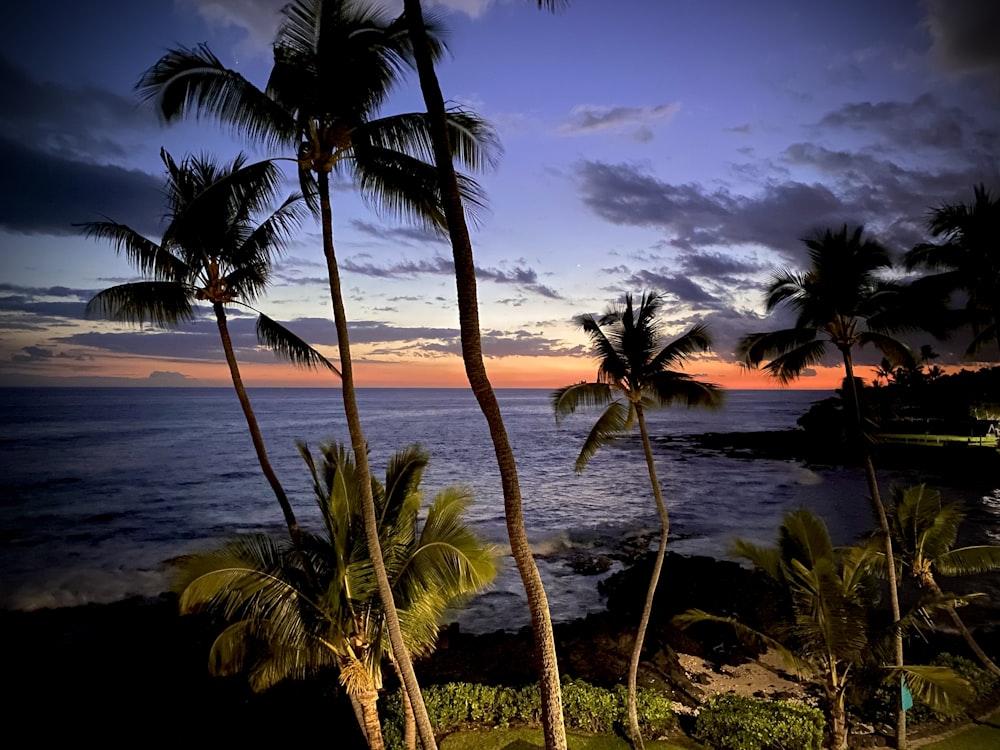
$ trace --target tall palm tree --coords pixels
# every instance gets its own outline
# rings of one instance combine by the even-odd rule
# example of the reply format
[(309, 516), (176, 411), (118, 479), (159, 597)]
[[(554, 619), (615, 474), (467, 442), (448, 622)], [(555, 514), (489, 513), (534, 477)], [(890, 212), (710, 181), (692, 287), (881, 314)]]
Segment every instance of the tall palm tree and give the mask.
[(1000, 348), (1000, 198), (993, 198), (984, 183), (974, 187), (974, 198), (971, 204), (943, 204), (930, 213), (927, 226), (932, 236), (945, 240), (941, 245), (926, 243), (917, 246), (905, 255), (904, 264), (909, 269), (922, 268), (939, 272), (918, 282), (944, 292), (964, 291), (968, 298), (963, 322), (972, 324), (974, 335), (966, 354), (973, 355), (992, 337)]
[[(357, 707), (359, 722), (372, 750), (384, 748), (377, 710), (384, 658), (395, 659), (396, 653), (386, 635), (386, 615), (374, 576), (374, 563), (368, 549), (360, 500), (363, 479), (348, 450), (339, 445), (321, 445), (319, 461), (300, 443), (300, 450), (310, 469), (324, 532), (306, 535), (305, 548), (317, 575), (311, 583), (289, 547), (265, 535), (235, 539), (213, 552), (189, 557), (180, 565), (181, 610), (214, 612), (228, 623), (211, 647), (210, 665), (216, 674), (248, 673), (252, 688), (261, 691), (288, 677), (304, 677), (325, 666), (337, 666), (344, 689)], [(384, 484), (375, 479), (367, 482), (377, 509), (380, 545), (399, 612), (407, 649), (418, 656), (433, 651), (444, 609), (484, 588), (495, 577), (497, 553), (467, 526), (464, 515), (472, 499), (469, 489), (451, 486), (435, 494), (422, 524), (420, 482), (429, 457), (418, 445), (397, 452), (387, 466)]]
[[(805, 241), (812, 266), (803, 274), (784, 269), (774, 273), (766, 288), (766, 306), (768, 313), (784, 303), (797, 311), (795, 326), (789, 329), (747, 335), (739, 343), (737, 353), (747, 367), (756, 368), (769, 359), (763, 369), (782, 383), (787, 383), (800, 375), (808, 367), (823, 362), (831, 345), (841, 354), (845, 373), (845, 392), (849, 398), (853, 429), (862, 449), (865, 474), (872, 505), (879, 524), (888, 561), (888, 584), (892, 614), (897, 623), (901, 619), (888, 515), (881, 498), (870, 449), (865, 438), (858, 388), (854, 373), (854, 349), (872, 344), (893, 364), (903, 364), (913, 361), (907, 347), (891, 335), (903, 326), (904, 293), (898, 285), (879, 278), (879, 274), (892, 266), (888, 251), (876, 241), (864, 238), (861, 226), (849, 230), (845, 224), (839, 231), (828, 230)], [(900, 694), (897, 709), (897, 746), (903, 749), (906, 745), (905, 718)], [(896, 632), (895, 659), (898, 668), (903, 665), (902, 632)]]
[[(333, 239), (330, 176), (333, 171), (352, 178), (366, 200), (397, 215), (440, 229), (445, 225), (438, 172), (427, 160), (431, 154), (430, 118), (422, 112), (379, 117), (377, 113), (411, 58), (408, 34), (402, 21), (390, 21), (374, 8), (357, 0), (294, 0), (282, 9), (284, 18), (274, 44), (274, 65), (264, 92), (224, 65), (205, 46), (168, 52), (142, 76), (137, 86), (141, 98), (154, 101), (161, 116), (170, 121), (186, 115), (215, 117), (236, 130), (272, 146), (293, 150), (304, 192), (319, 213), (340, 357), (345, 414), (358, 471), (370, 476), (366, 446), (356, 401), (349, 333)], [(392, 604), (387, 576), (380, 561), (373, 504), (362, 481), (362, 500), (368, 512), (366, 528), (381, 592), (387, 599), (387, 622), (408, 695), (414, 705), (422, 741), (427, 749), (435, 747), (432, 730)], [(460, 109), (445, 114), (445, 138), (457, 159), (477, 170), (492, 163), (493, 131), (478, 117)], [(473, 209), (482, 203), (477, 185), (466, 177), (457, 177), (458, 199)], [(440, 54), (442, 48), (435, 32), (420, 24), (432, 60)]]
[(682, 628), (705, 620), (731, 624), (741, 638), (760, 647), (773, 648), (798, 675), (811, 677), (821, 684), (826, 700), (830, 723), (831, 749), (840, 750), (849, 746), (845, 704), (849, 689), (862, 671), (874, 670), (890, 678), (904, 675), (915, 694), (930, 705), (945, 710), (972, 696), (969, 684), (946, 667), (911, 665), (885, 670), (880, 662), (879, 624), (872, 618), (868, 556), (866, 549), (856, 547), (838, 550), (833, 547), (825, 522), (810, 511), (800, 510), (787, 513), (779, 530), (779, 540), (775, 547), (763, 547), (738, 539), (733, 546), (736, 554), (747, 559), (778, 584), (787, 605), (780, 613), (782, 620), (773, 637), (753, 630), (733, 618), (714, 615), (693, 609), (673, 619)]
[[(443, 209), (454, 258), (462, 351), (467, 378), (488, 426), (494, 447), (503, 490), (505, 519), (512, 554), (524, 587), (532, 624), (540, 682), (543, 733), (547, 750), (563, 750), (567, 747), (558, 664), (547, 596), (527, 538), (520, 487), (515, 459), (500, 409), (483, 361), (474, 255), (464, 209), (461, 181), (452, 159), (461, 157), (449, 135), (447, 110), (434, 66), (435, 45), (427, 33), (420, 0), (404, 0), (404, 16), (427, 113), (434, 162), (438, 171)], [(554, 10), (565, 4), (565, 0), (538, 0), (538, 7)]]
[(597, 381), (578, 383), (556, 390), (551, 399), (558, 420), (585, 407), (603, 407), (603, 411), (586, 439), (575, 464), (579, 473), (600, 448), (638, 425), (651, 486), (661, 524), (659, 545), (631, 657), (628, 678), (628, 709), (631, 739), (635, 747), (643, 747), (637, 716), (637, 673), (644, 640), (665, 555), (669, 531), (669, 516), (658, 479), (645, 416), (646, 409), (681, 403), (690, 406), (717, 407), (721, 402), (721, 391), (714, 385), (700, 382), (672, 369), (681, 364), (692, 354), (705, 351), (711, 346), (707, 327), (699, 324), (672, 342), (664, 343), (660, 312), (663, 297), (653, 293), (644, 293), (636, 309), (631, 294), (626, 294), (622, 304), (610, 306), (602, 316), (580, 315), (575, 320), (591, 340), (591, 355), (598, 361)]
[[(160, 327), (174, 327), (193, 318), (196, 301), (211, 304), (230, 373), (261, 468), (277, 499), (292, 538), (297, 540), (301, 534), (290, 502), (269, 461), (260, 429), (242, 380), (228, 326), (226, 306), (238, 305), (248, 307), (260, 297), (268, 282), (274, 257), (280, 253), (305, 214), (301, 196), (292, 195), (268, 215), (269, 207), (275, 204), (283, 175), (271, 161), (248, 164), (242, 154), (229, 165), (218, 165), (206, 157), (188, 157), (179, 164), (163, 149), (160, 154), (167, 171), (167, 225), (159, 244), (126, 225), (110, 221), (82, 224), (86, 235), (111, 242), (148, 280), (114, 286), (95, 295), (87, 305), (87, 314), (139, 325), (148, 322)], [(305, 366), (323, 365), (339, 375), (335, 367), (302, 340), (260, 312), (257, 323), (258, 339), (295, 363)]]
[(935, 573), (946, 576), (972, 575), (1000, 570), (1000, 547), (989, 545), (970, 546), (955, 548), (958, 528), (966, 515), (956, 503), (944, 504), (938, 491), (919, 485), (903, 489), (898, 487), (894, 489), (894, 505), (890, 520), (901, 566), (917, 580), (918, 584), (938, 600), (945, 601), (944, 609), (971, 650), (989, 671), (1000, 676), (1000, 667), (984, 652), (960, 617), (953, 602), (946, 597), (937, 582)]

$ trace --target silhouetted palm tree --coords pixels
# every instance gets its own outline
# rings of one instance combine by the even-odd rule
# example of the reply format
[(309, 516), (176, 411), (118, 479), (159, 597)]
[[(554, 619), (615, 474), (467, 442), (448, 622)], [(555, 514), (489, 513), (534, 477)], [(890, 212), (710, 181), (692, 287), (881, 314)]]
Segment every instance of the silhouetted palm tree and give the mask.
[[(432, 227), (444, 228), (439, 177), (431, 158), (430, 118), (424, 112), (378, 117), (379, 110), (411, 58), (408, 35), (402, 20), (390, 21), (374, 8), (354, 0), (295, 0), (283, 8), (284, 19), (274, 45), (274, 65), (265, 90), (261, 91), (236, 72), (227, 68), (205, 47), (172, 50), (143, 75), (137, 88), (144, 99), (154, 100), (161, 115), (169, 121), (187, 115), (212, 115), (242, 133), (273, 146), (293, 150), (305, 194), (314, 204), (317, 193), (325, 256), (340, 353), (345, 415), (359, 472), (369, 474), (366, 444), (357, 408), (347, 320), (334, 246), (329, 180), (332, 171), (351, 177), (366, 199), (379, 208)], [(491, 163), (494, 136), (483, 120), (461, 109), (445, 114), (445, 137), (456, 157), (475, 170)], [(390, 600), (387, 604), (388, 624), (409, 697), (413, 700), (422, 742), (428, 750), (436, 745)], [(363, 503), (369, 509), (367, 531), (383, 596), (390, 597), (389, 583), (381, 565), (372, 503), (362, 482)], [(477, 184), (460, 176), (455, 183), (464, 206), (476, 207), (481, 201)], [(436, 35), (420, 24), (432, 60), (442, 51)]]
[[(289, 677), (305, 677), (325, 666), (337, 666), (344, 689), (357, 707), (359, 722), (373, 750), (384, 747), (376, 703), (382, 686), (382, 661), (395, 653), (386, 636), (385, 609), (380, 598), (366, 540), (363, 513), (358, 502), (363, 480), (346, 448), (335, 445), (321, 445), (321, 462), (316, 461), (304, 445), (299, 446), (311, 472), (324, 533), (305, 535), (304, 545), (315, 573), (312, 583), (305, 575), (298, 556), (266, 534), (235, 539), (214, 552), (186, 557), (180, 567), (181, 607), (184, 612), (209, 611), (228, 623), (212, 645), (210, 663), (214, 674), (247, 673), (254, 690), (264, 690)], [(377, 512), (380, 543), (409, 652), (422, 656), (435, 649), (441, 617), (446, 608), (490, 584), (496, 573), (496, 549), (482, 541), (467, 525), (464, 516), (472, 497), (466, 488), (449, 487), (436, 494), (421, 525), (417, 523), (421, 508), (420, 481), (429, 457), (418, 445), (397, 452), (388, 465), (384, 482), (370, 481)]]
[[(881, 498), (870, 450), (865, 437), (858, 388), (854, 373), (854, 349), (870, 344), (876, 346), (893, 365), (911, 362), (912, 356), (905, 345), (891, 335), (903, 327), (901, 311), (905, 298), (901, 286), (879, 279), (879, 273), (891, 267), (888, 251), (874, 240), (863, 238), (862, 226), (851, 230), (845, 225), (838, 231), (829, 230), (805, 241), (811, 262), (809, 270), (802, 274), (785, 269), (774, 274), (766, 289), (766, 307), (769, 313), (784, 303), (797, 312), (795, 327), (772, 332), (748, 334), (739, 342), (737, 353), (746, 366), (756, 368), (769, 359), (763, 369), (784, 384), (799, 376), (806, 368), (823, 362), (831, 345), (841, 354), (845, 372), (845, 393), (849, 397), (853, 428), (862, 449), (867, 484), (889, 562), (889, 584), (890, 602), (894, 619), (901, 620), (888, 516)], [(897, 745), (905, 747), (905, 714), (899, 701), (897, 715)], [(896, 663), (900, 668), (903, 663), (902, 633), (898, 632), (896, 638)]]
[(992, 337), (1000, 348), (1000, 199), (992, 198), (984, 183), (974, 187), (974, 201), (970, 204), (943, 204), (931, 212), (927, 224), (930, 234), (945, 241), (941, 246), (928, 243), (918, 245), (907, 254), (904, 261), (908, 269), (924, 268), (938, 273), (917, 282), (945, 292), (964, 291), (968, 298), (963, 322), (972, 324), (974, 335), (966, 354), (973, 355)]
[[(233, 384), (243, 411), (259, 464), (281, 507), (290, 534), (296, 540), (300, 533), (292, 507), (269, 461), (255, 415), (241, 377), (227, 322), (226, 305), (251, 306), (263, 292), (269, 279), (274, 256), (280, 253), (305, 213), (301, 196), (293, 195), (268, 215), (269, 208), (275, 203), (282, 178), (280, 170), (270, 161), (248, 164), (240, 154), (231, 165), (219, 166), (206, 157), (190, 157), (178, 165), (165, 150), (160, 153), (167, 170), (167, 226), (158, 244), (127, 226), (110, 220), (83, 224), (86, 235), (110, 241), (148, 280), (114, 286), (99, 293), (87, 304), (87, 314), (139, 325), (148, 322), (160, 327), (174, 327), (193, 318), (195, 303), (203, 300), (212, 306)], [(257, 330), (260, 341), (296, 364), (307, 366), (323, 365), (339, 375), (335, 367), (299, 338), (262, 313), (258, 315)]]
[[(433, 157), (439, 174), (442, 202), (454, 258), (462, 351), (467, 377), (488, 426), (494, 447), (504, 495), (504, 512), (511, 551), (523, 584), (530, 613), (540, 680), (543, 731), (547, 750), (566, 750), (566, 739), (558, 664), (547, 596), (527, 538), (523, 515), (522, 500), (516, 464), (499, 405), (486, 371), (482, 351), (474, 255), (465, 214), (460, 178), (454, 167), (453, 158), (460, 157), (450, 139), (445, 103), (434, 67), (435, 45), (427, 33), (420, 0), (404, 0), (404, 13), (428, 118)], [(538, 0), (538, 7), (553, 10), (565, 4), (564, 0)]]
[(660, 317), (662, 298), (654, 293), (644, 293), (636, 309), (631, 294), (626, 294), (623, 303), (609, 307), (602, 316), (582, 315), (574, 319), (591, 340), (591, 356), (598, 361), (597, 381), (569, 385), (554, 392), (551, 399), (557, 419), (587, 407), (603, 407), (603, 411), (585, 441), (575, 465), (576, 471), (582, 471), (599, 448), (626, 433), (638, 424), (651, 486), (661, 524), (659, 545), (631, 656), (628, 678), (628, 709), (631, 741), (634, 747), (643, 747), (637, 712), (637, 671), (669, 536), (669, 516), (658, 480), (644, 410), (677, 403), (693, 406), (716, 407), (721, 403), (721, 392), (715, 385), (703, 383), (673, 369), (684, 362), (690, 355), (708, 350), (710, 339), (706, 326), (698, 325), (670, 343), (664, 342)]

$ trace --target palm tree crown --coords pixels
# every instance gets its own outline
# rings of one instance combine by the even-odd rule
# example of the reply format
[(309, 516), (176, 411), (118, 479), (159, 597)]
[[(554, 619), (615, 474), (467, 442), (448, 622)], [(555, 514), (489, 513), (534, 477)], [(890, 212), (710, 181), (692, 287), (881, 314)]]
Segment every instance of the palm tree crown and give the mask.
[(591, 339), (591, 356), (598, 361), (597, 381), (592, 383), (578, 383), (556, 390), (551, 399), (558, 420), (585, 407), (606, 407), (587, 438), (576, 462), (576, 470), (581, 471), (600, 448), (634, 427), (639, 408), (651, 408), (680, 403), (690, 406), (717, 406), (721, 400), (721, 391), (714, 385), (700, 382), (672, 368), (682, 364), (693, 354), (708, 350), (711, 342), (707, 327), (700, 324), (672, 342), (664, 343), (662, 322), (659, 315), (663, 302), (662, 297), (653, 293), (643, 293), (637, 308), (631, 294), (626, 294), (622, 303), (609, 307), (603, 315), (584, 314), (576, 317), (575, 321)]
[(770, 359), (763, 369), (783, 383), (787, 383), (800, 375), (806, 367), (822, 363), (831, 344), (844, 355), (855, 348), (871, 344), (878, 348), (891, 363), (900, 364), (912, 360), (907, 347), (890, 335), (908, 325), (901, 313), (904, 300), (902, 287), (878, 276), (892, 266), (888, 251), (875, 240), (862, 238), (862, 226), (849, 230), (846, 224), (838, 231), (828, 230), (804, 241), (809, 250), (811, 265), (808, 271), (800, 274), (784, 268), (774, 273), (765, 290), (766, 309), (769, 313), (784, 303), (797, 312), (795, 327), (774, 332), (749, 334), (741, 340), (736, 353), (750, 367), (757, 367), (765, 360)]
[(907, 254), (904, 261), (908, 269), (923, 268), (937, 272), (919, 282), (936, 291), (964, 291), (968, 297), (963, 322), (971, 324), (974, 334), (967, 351), (969, 355), (975, 354), (984, 344), (992, 339), (1000, 346), (1000, 199), (993, 198), (984, 183), (974, 187), (974, 201), (970, 204), (943, 204), (929, 214), (927, 225), (932, 237), (944, 239), (943, 244), (920, 243)]
[[(373, 748), (382, 746), (375, 702), (382, 685), (382, 659), (394, 656), (385, 629), (385, 609), (380, 599), (366, 540), (359, 499), (361, 478), (349, 452), (339, 445), (322, 445), (319, 460), (299, 444), (312, 476), (323, 528), (322, 534), (305, 534), (303, 545), (315, 574), (311, 580), (290, 547), (263, 534), (236, 539), (211, 552), (183, 559), (179, 579), (182, 611), (211, 611), (229, 623), (212, 645), (210, 664), (217, 674), (247, 673), (254, 689), (263, 690), (288, 677), (304, 677), (325, 666), (336, 666), (348, 694), (360, 704), (364, 730)], [(434, 649), (441, 617), (447, 607), (486, 587), (495, 576), (497, 552), (467, 527), (464, 516), (472, 498), (468, 488), (448, 487), (434, 496), (422, 524), (417, 523), (421, 508), (420, 481), (429, 457), (418, 445), (396, 452), (387, 467), (384, 484), (373, 478), (371, 485), (378, 515), (381, 544), (408, 650), (423, 655)]]

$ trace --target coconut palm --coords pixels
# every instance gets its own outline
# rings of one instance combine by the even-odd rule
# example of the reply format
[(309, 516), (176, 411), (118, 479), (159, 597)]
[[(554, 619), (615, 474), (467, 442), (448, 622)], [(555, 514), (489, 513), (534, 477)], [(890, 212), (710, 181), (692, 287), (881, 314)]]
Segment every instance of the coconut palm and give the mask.
[(659, 316), (663, 298), (653, 293), (644, 293), (636, 308), (631, 294), (626, 294), (623, 303), (611, 306), (599, 318), (591, 314), (579, 315), (575, 321), (591, 339), (591, 354), (598, 362), (597, 382), (572, 384), (554, 392), (551, 400), (558, 420), (582, 408), (603, 406), (603, 411), (586, 439), (575, 464), (576, 471), (582, 471), (600, 448), (638, 425), (650, 481), (661, 526), (659, 545), (631, 657), (628, 678), (628, 708), (631, 739), (634, 746), (642, 747), (637, 714), (637, 673), (644, 639), (665, 554), (669, 531), (669, 517), (657, 476), (645, 415), (647, 409), (681, 403), (690, 406), (717, 407), (721, 402), (721, 391), (714, 385), (700, 382), (670, 368), (680, 365), (692, 354), (705, 351), (711, 346), (707, 327), (699, 325), (669, 343), (663, 341), (663, 325)]
[[(370, 475), (365, 442), (356, 402), (348, 327), (333, 239), (330, 177), (332, 172), (351, 178), (371, 205), (431, 227), (445, 227), (437, 169), (427, 161), (431, 154), (430, 118), (422, 112), (379, 117), (379, 110), (410, 59), (409, 39), (402, 21), (392, 21), (361, 0), (294, 0), (282, 9), (283, 19), (274, 44), (274, 65), (264, 92), (221, 63), (206, 46), (170, 51), (143, 75), (137, 87), (142, 98), (154, 101), (159, 112), (168, 122), (187, 115), (215, 117), (241, 133), (271, 146), (292, 150), (304, 191), (319, 214), (340, 356), (345, 414), (359, 472)], [(445, 138), (457, 159), (477, 170), (492, 163), (494, 136), (483, 120), (464, 110), (450, 110), (445, 116)], [(421, 739), (427, 749), (436, 746), (393, 607), (388, 601), (387, 621), (408, 696), (414, 703)], [(362, 481), (363, 502), (368, 511), (367, 534), (383, 596), (390, 597), (388, 581), (380, 561), (373, 506)], [(463, 176), (456, 183), (462, 205), (473, 208), (482, 204), (477, 184)], [(420, 24), (431, 59), (438, 57), (442, 47), (435, 31)]]
[[(299, 447), (310, 469), (324, 532), (305, 534), (304, 546), (316, 573), (312, 583), (288, 545), (265, 535), (237, 538), (215, 551), (185, 558), (180, 565), (181, 608), (183, 612), (208, 611), (228, 623), (211, 646), (210, 666), (216, 674), (246, 673), (254, 690), (263, 690), (285, 679), (307, 676), (324, 667), (337, 667), (344, 690), (356, 705), (359, 721), (371, 748), (384, 747), (377, 709), (384, 658), (394, 659), (396, 652), (387, 638), (385, 614), (368, 549), (360, 500), (363, 479), (350, 452), (340, 445), (322, 445), (317, 460), (303, 444)], [(418, 445), (396, 452), (387, 466), (384, 484), (373, 478), (368, 484), (376, 506), (381, 547), (409, 652), (421, 656), (435, 648), (440, 621), (445, 609), (487, 586), (495, 576), (497, 553), (468, 527), (464, 517), (472, 498), (468, 488), (448, 487), (434, 496), (422, 524), (420, 482), (429, 457)]]
[[(893, 365), (913, 362), (908, 348), (891, 335), (903, 327), (906, 298), (903, 288), (878, 276), (891, 267), (888, 251), (873, 239), (864, 238), (862, 226), (849, 230), (845, 224), (839, 231), (828, 230), (804, 241), (809, 250), (811, 268), (803, 274), (784, 269), (774, 273), (766, 288), (766, 308), (769, 313), (782, 304), (798, 312), (794, 327), (778, 331), (748, 334), (739, 342), (737, 353), (747, 367), (756, 368), (769, 359), (763, 369), (782, 383), (787, 383), (800, 375), (809, 367), (823, 362), (831, 346), (840, 353), (845, 371), (845, 393), (848, 397), (853, 428), (862, 449), (866, 481), (888, 560), (888, 583), (892, 613), (896, 621), (901, 620), (888, 516), (881, 498), (869, 447), (865, 436), (858, 388), (854, 373), (854, 353), (856, 348), (873, 344)], [(900, 696), (897, 713), (897, 746), (905, 748), (905, 714)], [(903, 666), (902, 633), (897, 633), (895, 647), (896, 667)]]
[[(110, 220), (83, 224), (86, 235), (111, 242), (147, 280), (114, 286), (95, 295), (87, 305), (87, 314), (139, 325), (147, 322), (160, 327), (175, 327), (194, 318), (197, 301), (211, 304), (232, 380), (248, 427), (258, 462), (277, 499), (293, 539), (300, 533), (290, 502), (268, 459), (261, 431), (242, 380), (227, 320), (226, 306), (251, 306), (262, 294), (268, 282), (274, 257), (281, 252), (305, 214), (301, 196), (291, 195), (275, 211), (267, 212), (277, 199), (282, 178), (280, 170), (270, 161), (248, 164), (241, 154), (230, 165), (219, 165), (207, 157), (188, 157), (179, 164), (163, 149), (160, 154), (167, 171), (167, 225), (159, 244), (127, 226)], [(335, 367), (305, 342), (261, 312), (256, 322), (259, 341), (294, 363), (309, 367), (322, 365), (339, 375)]]
[[(447, 110), (434, 66), (435, 45), (427, 33), (420, 0), (404, 0), (404, 14), (427, 113), (433, 157), (439, 176), (443, 211), (453, 252), (463, 360), (468, 380), (488, 426), (494, 447), (503, 490), (505, 520), (512, 554), (524, 587), (533, 630), (540, 683), (543, 733), (547, 750), (563, 750), (567, 747), (557, 657), (547, 596), (528, 541), (524, 520), (521, 492), (515, 459), (498, 402), (488, 376), (483, 359), (474, 255), (464, 209), (461, 178), (455, 170), (453, 158), (462, 158), (449, 135)], [(564, 0), (538, 0), (538, 7), (554, 10), (566, 4)]]
[(902, 675), (916, 696), (938, 710), (949, 711), (971, 696), (971, 686), (947, 667), (911, 666), (884, 669), (882, 653), (886, 639), (870, 604), (872, 596), (867, 550), (858, 546), (837, 551), (833, 546), (825, 522), (810, 511), (800, 510), (787, 513), (779, 530), (779, 540), (775, 547), (763, 547), (738, 539), (733, 550), (777, 583), (785, 604), (780, 624), (770, 636), (752, 629), (734, 619), (691, 610), (673, 619), (682, 628), (705, 620), (730, 624), (741, 638), (757, 647), (774, 649), (800, 677), (808, 677), (820, 683), (826, 702), (830, 725), (831, 749), (840, 750), (848, 746), (846, 707), (847, 694), (863, 672), (876, 671), (885, 680), (898, 680)]
[(927, 226), (932, 236), (945, 240), (941, 245), (926, 243), (916, 246), (905, 256), (904, 263), (908, 269), (922, 268), (938, 272), (917, 282), (925, 287), (946, 292), (963, 291), (968, 297), (962, 322), (971, 324), (974, 334), (967, 351), (969, 355), (975, 354), (987, 342), (994, 338), (1000, 348), (1000, 199), (993, 198), (984, 183), (974, 187), (974, 198), (971, 204), (943, 204), (929, 214)]
[(893, 511), (890, 519), (897, 548), (897, 562), (916, 579), (918, 584), (938, 600), (945, 602), (944, 609), (971, 650), (990, 671), (1000, 676), (1000, 669), (980, 647), (956, 610), (955, 603), (944, 595), (934, 575), (954, 576), (973, 575), (1000, 570), (1000, 547), (988, 545), (970, 546), (955, 548), (958, 529), (965, 515), (957, 503), (943, 503), (939, 492), (922, 485), (905, 488), (895, 488)]

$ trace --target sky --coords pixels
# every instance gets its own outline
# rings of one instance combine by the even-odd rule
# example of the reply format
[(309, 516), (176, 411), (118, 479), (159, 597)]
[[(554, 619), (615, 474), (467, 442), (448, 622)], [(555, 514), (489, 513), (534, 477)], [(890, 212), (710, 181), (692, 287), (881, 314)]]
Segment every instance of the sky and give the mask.
[[(596, 369), (574, 315), (602, 311), (625, 293), (661, 292), (667, 335), (676, 336), (702, 321), (713, 331), (713, 352), (688, 364), (687, 373), (731, 388), (773, 387), (773, 381), (739, 367), (732, 351), (745, 333), (789, 327), (789, 312), (764, 313), (762, 287), (775, 269), (806, 267), (805, 238), (822, 229), (859, 224), (898, 255), (926, 239), (927, 212), (944, 203), (970, 202), (978, 182), (1000, 193), (1000, 4), (989, 0), (754, 0), (576, 0), (554, 15), (525, 0), (440, 0), (426, 3), (448, 30), (449, 54), (438, 69), (445, 98), (477, 111), (494, 125), (504, 150), (494, 170), (476, 176), (489, 201), (473, 234), (484, 350), (494, 386), (551, 388), (594, 377)], [(221, 60), (259, 86), (266, 83), (282, 0), (56, 0), (38, 8), (21, 2), (6, 10), (0, 40), (0, 385), (228, 385), (228, 375), (210, 308), (179, 330), (138, 329), (84, 317), (85, 303), (100, 289), (140, 278), (109, 244), (86, 238), (76, 224), (110, 218), (157, 240), (162, 229), (164, 169), (158, 153), (206, 153), (230, 162), (241, 149), (253, 158), (280, 156), (235, 138), (210, 121), (163, 125), (133, 91), (140, 74), (171, 48), (206, 43)], [(398, 222), (365, 204), (350, 184), (337, 184), (333, 197), (335, 240), (345, 293), (358, 386), (464, 386), (450, 246), (438, 237)], [(337, 352), (318, 224), (309, 220), (276, 265), (269, 291), (257, 306), (334, 359)], [(253, 316), (233, 309), (231, 323), (245, 381), (252, 386), (336, 386), (332, 374), (296, 371), (256, 345)], [(381, 115), (422, 109), (415, 76), (400, 83)], [(836, 388), (843, 374), (834, 359), (805, 373), (795, 387)], [(912, 344), (932, 343), (940, 365), (959, 365), (966, 341), (938, 342), (922, 334)]]

